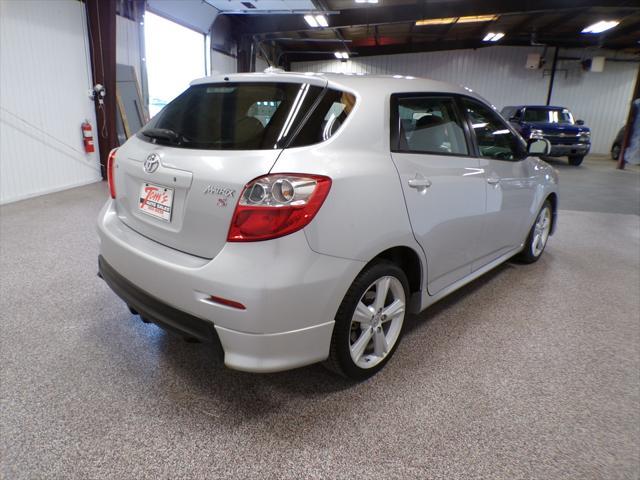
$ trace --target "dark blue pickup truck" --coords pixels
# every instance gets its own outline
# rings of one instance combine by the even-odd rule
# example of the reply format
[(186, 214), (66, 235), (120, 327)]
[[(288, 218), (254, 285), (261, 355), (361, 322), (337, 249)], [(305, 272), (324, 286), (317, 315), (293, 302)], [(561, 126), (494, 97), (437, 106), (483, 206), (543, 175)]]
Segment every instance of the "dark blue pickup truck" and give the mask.
[(542, 137), (550, 141), (552, 147), (549, 156), (556, 157), (568, 156), (570, 165), (579, 166), (591, 148), (591, 133), (589, 128), (585, 126), (582, 120), (575, 121), (573, 116), (567, 108), (556, 106), (548, 106), (521, 105), (503, 107), (501, 113), (526, 140), (537, 137)]

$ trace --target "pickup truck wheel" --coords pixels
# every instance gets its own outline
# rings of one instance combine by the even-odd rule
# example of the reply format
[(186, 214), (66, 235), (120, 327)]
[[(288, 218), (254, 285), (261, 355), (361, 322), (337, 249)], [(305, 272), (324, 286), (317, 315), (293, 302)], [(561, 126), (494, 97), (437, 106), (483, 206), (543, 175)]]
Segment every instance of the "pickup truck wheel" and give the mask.
[(524, 263), (534, 263), (540, 258), (545, 248), (551, 230), (552, 216), (552, 208), (550, 200), (546, 200), (539, 213), (530, 231), (522, 251), (518, 254), (517, 259)]
[(613, 146), (611, 152), (611, 156), (613, 160), (618, 160), (621, 152), (621, 146), (616, 144), (616, 145)]
[(580, 166), (584, 159), (584, 156), (569, 156), (569, 164), (573, 166)]
[(404, 323), (409, 289), (406, 274), (395, 264), (388, 261), (380, 261), (369, 266), (358, 275), (347, 292), (338, 310), (331, 342), (329, 359), (324, 364), (328, 369), (345, 377), (355, 380), (363, 380), (372, 376), (384, 367), (394, 353), (401, 339)]

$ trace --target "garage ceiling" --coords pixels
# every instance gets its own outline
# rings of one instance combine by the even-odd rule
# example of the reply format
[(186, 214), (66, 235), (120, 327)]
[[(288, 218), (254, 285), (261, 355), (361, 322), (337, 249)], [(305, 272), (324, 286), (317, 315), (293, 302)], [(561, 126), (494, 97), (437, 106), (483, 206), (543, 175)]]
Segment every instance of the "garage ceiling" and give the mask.
[[(541, 44), (565, 47), (590, 47), (594, 46), (640, 53), (640, 4), (636, 1), (596, 1), (539, 0), (535, 1), (491, 0), (479, 2), (464, 0), (378, 0), (378, 3), (358, 3), (354, 0), (312, 0), (316, 10), (326, 11), (327, 28), (312, 28), (305, 21), (303, 15), (253, 15), (239, 14), (227, 15), (232, 19), (234, 32), (239, 36), (249, 36), (278, 50), (287, 61), (315, 60), (332, 57), (335, 50), (347, 50), (353, 56), (484, 47), (491, 45), (522, 45)], [(581, 29), (601, 20), (619, 20), (619, 26), (600, 34), (582, 34)], [(502, 32), (505, 36), (497, 43), (482, 41), (488, 32)], [(205, 0), (209, 3), (222, 6), (239, 2), (225, 0)], [(271, 0), (250, 0), (258, 7), (278, 2)], [(468, 17), (479, 15), (490, 16), (482, 21)], [(296, 3), (292, 0), (284, 0), (280, 3)], [(426, 25), (415, 24), (422, 19)]]
[(221, 12), (238, 12), (244, 14), (279, 12), (283, 13), (302, 12), (306, 12), (316, 10), (315, 6), (311, 0), (203, 0)]

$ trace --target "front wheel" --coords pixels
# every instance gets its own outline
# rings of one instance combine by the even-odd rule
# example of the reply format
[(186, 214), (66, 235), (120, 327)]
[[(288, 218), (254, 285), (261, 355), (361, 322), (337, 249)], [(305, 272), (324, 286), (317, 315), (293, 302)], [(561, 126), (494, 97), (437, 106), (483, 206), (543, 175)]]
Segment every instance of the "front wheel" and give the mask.
[(325, 366), (336, 373), (355, 380), (363, 380), (377, 373), (389, 360), (399, 344), (403, 329), (408, 295), (408, 282), (405, 274), (396, 264), (386, 261), (379, 261), (369, 266), (358, 275), (347, 292), (338, 310), (331, 342), (330, 354)]
[(537, 217), (534, 224), (531, 229), (528, 236), (523, 249), (520, 253), (517, 258), (524, 263), (532, 263), (537, 261), (543, 253), (551, 230), (552, 218), (552, 207), (550, 201), (546, 200)]
[(580, 166), (584, 159), (584, 156), (569, 156), (569, 164), (573, 166)]

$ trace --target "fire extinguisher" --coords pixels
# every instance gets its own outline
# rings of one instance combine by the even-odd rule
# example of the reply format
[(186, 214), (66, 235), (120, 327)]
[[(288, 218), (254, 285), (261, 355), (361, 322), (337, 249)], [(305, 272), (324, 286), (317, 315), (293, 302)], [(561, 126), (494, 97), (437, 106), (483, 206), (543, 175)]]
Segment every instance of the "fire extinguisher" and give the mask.
[(94, 142), (93, 138), (92, 127), (88, 120), (85, 120), (81, 125), (83, 137), (84, 148), (86, 153), (91, 153), (95, 152)]

